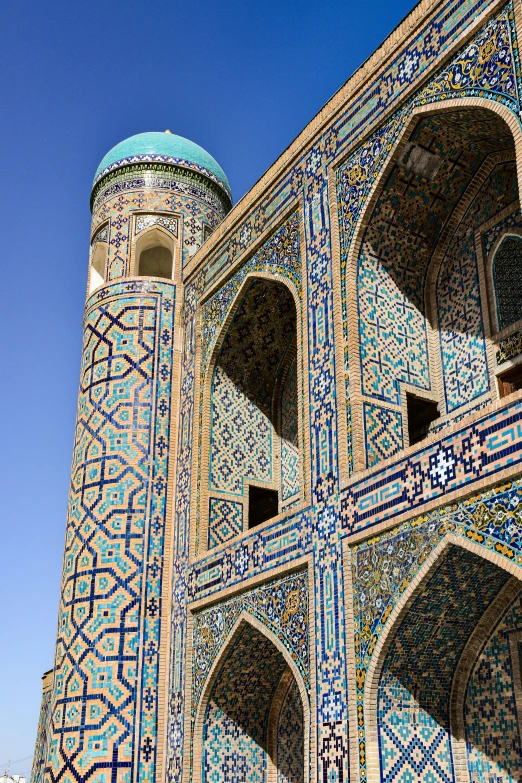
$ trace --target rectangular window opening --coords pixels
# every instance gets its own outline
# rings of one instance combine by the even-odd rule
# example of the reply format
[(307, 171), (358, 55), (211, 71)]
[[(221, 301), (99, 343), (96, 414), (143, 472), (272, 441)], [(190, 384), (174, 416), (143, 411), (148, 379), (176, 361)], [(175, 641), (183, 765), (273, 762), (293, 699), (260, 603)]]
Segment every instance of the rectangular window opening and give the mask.
[(248, 526), (252, 528), (278, 515), (278, 492), (275, 490), (249, 485), (249, 503)]
[(518, 390), (522, 389), (522, 362), (498, 377), (499, 391), (500, 397), (502, 398)]
[(432, 401), (417, 397), (411, 394), (407, 393), (407, 410), (409, 443), (411, 445), (417, 443), (427, 437), (431, 423), (440, 417), (437, 403)]

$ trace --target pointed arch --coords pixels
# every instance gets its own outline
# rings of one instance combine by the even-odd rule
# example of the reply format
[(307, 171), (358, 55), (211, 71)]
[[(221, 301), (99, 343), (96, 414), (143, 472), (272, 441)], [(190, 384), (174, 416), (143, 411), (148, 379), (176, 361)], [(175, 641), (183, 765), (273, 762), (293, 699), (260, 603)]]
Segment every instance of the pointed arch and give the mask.
[[(397, 167), (408, 171), (409, 158), (415, 148), (410, 140), (424, 121), (440, 118), (444, 122), (453, 115), (480, 112), (486, 117), (486, 111), (499, 126), (503, 123), (506, 129), (505, 138), (510, 138), (516, 165), (518, 183), (522, 182), (521, 133), (517, 118), (503, 106), (481, 98), (463, 98), (418, 106), (410, 113), (392, 144), (359, 214), (346, 257), (345, 282), (345, 300), (358, 304), (348, 315), (347, 358), (350, 386), (353, 390), (352, 415), (354, 470), (368, 468), (408, 446), (408, 399), (419, 399), (440, 406), (437, 414), (451, 418), (453, 408), (444, 409), (453, 392), (445, 392), (443, 368), (445, 354), (441, 354), (439, 331), (430, 314), (432, 304), (425, 299), (433, 296), (426, 279), (423, 287), (420, 313), (424, 322), (424, 328), (416, 322), (411, 331), (416, 334), (425, 329), (425, 346), (417, 345), (412, 354), (422, 358), (419, 378), (410, 379), (410, 369), (400, 377), (391, 376), (389, 382), (395, 384), (395, 390), (383, 391), (377, 378), (366, 378), (368, 358), (364, 352), (371, 352), (372, 334), (360, 336), (361, 320), (359, 282), (359, 261), (375, 210), (379, 208), (380, 200), (388, 181)], [(391, 238), (389, 250), (391, 254), (400, 252), (400, 240)], [(397, 288), (401, 299), (401, 284), (391, 277), (389, 281), (392, 291)], [(386, 293), (386, 281), (377, 281), (377, 285)], [(490, 377), (487, 360), (484, 356), (484, 372)], [(445, 226), (441, 230), (440, 241), (444, 241)], [(385, 441), (380, 434), (382, 428), (387, 432)], [(433, 161), (418, 162), (429, 167)], [(457, 203), (455, 211), (456, 216), (460, 207)]]
[(135, 237), (133, 257), (134, 276), (151, 276), (172, 279), (176, 278), (178, 273), (176, 261), (176, 242), (173, 235), (159, 224), (141, 230)]
[(510, 606), (522, 592), (522, 581), (512, 576), (494, 599), (469, 638), (457, 665), (453, 679), (450, 697), (450, 726), (457, 781), (464, 783), (469, 783), (469, 776), (467, 772), (466, 728), (465, 723), (465, 704), (470, 678), (482, 651)]
[[(379, 729), (382, 713), (378, 698), (385, 666), (397, 667), (397, 657), (394, 662), (393, 646), (412, 609), (419, 611), (415, 604), (422, 595), (427, 595), (435, 603), (439, 596), (433, 588), (431, 597), (429, 586), (447, 557), (453, 555), (454, 563), (465, 561), (465, 552), (475, 559), (468, 564), (470, 570), (479, 562), (487, 564), (487, 575), (497, 577), (497, 582), (489, 581), (490, 591), (482, 606), (477, 603), (476, 609), (478, 613), (476, 617), (471, 613), (466, 619), (469, 623), (469, 632), (463, 634), (459, 649), (455, 648), (456, 659), (448, 662), (454, 666), (445, 673), (450, 677), (444, 695), (446, 701), (443, 705), (427, 702), (420, 691), (412, 692), (411, 704), (401, 703), (401, 713), (407, 712), (413, 704), (416, 710), (419, 704), (422, 711), (427, 712), (436, 720), (440, 719), (442, 709), (447, 710), (447, 726), (442, 728), (447, 731), (447, 746), (451, 755), (451, 766), (454, 762), (451, 734), (451, 696), (456, 691), (455, 680), (457, 668), (476, 627), (501, 593), (510, 583), (510, 576), (522, 580), (522, 568), (479, 544), (460, 537), (449, 532), (426, 559), (390, 614), (376, 644), (367, 674), (364, 691), (364, 710), (366, 726), (368, 769), (368, 783), (382, 783), (386, 776), (381, 768), (382, 758)], [(459, 777), (453, 777), (453, 771), (447, 780), (459, 781)], [(412, 666), (421, 664), (412, 658)], [(459, 606), (454, 606), (454, 612), (458, 615)], [(458, 757), (462, 763), (462, 754), (457, 751)], [(439, 654), (443, 657), (446, 651), (441, 649)]]
[[(237, 650), (238, 644), (245, 632), (255, 634), (266, 641), (268, 650), (273, 648), (272, 657), (266, 663), (266, 668), (270, 669), (270, 664), (276, 661), (278, 667), (271, 692), (269, 692), (265, 708), (267, 723), (265, 754), (269, 755), (266, 779), (267, 783), (275, 783), (277, 777), (274, 768), (276, 764), (274, 729), (272, 722), (278, 713), (277, 704), (284, 704), (284, 695), (292, 680), (297, 685), (303, 712), (303, 757), (304, 761), (303, 776), (304, 783), (309, 783), (310, 734), (311, 730), (309, 697), (302, 677), (291, 655), (278, 638), (263, 624), (247, 612), (243, 610), (234, 624), (220, 650), (210, 670), (197, 707), (192, 738), (194, 758), (194, 783), (204, 783), (203, 768), (205, 749), (205, 721), (213, 694), (227, 662)], [(255, 705), (250, 702), (244, 706), (254, 709)], [(242, 697), (235, 693), (236, 701)], [(273, 666), (269, 674), (275, 674)]]
[[(195, 467), (199, 488), (199, 503), (195, 504), (196, 521), (191, 543), (194, 551), (219, 546), (248, 530), (248, 492), (250, 487), (277, 492), (277, 509), (264, 518), (272, 520), (289, 506), (298, 503), (304, 496), (306, 484), (304, 449), (306, 412), (302, 404), (304, 386), (303, 357), (303, 322), (302, 303), (294, 284), (284, 275), (263, 271), (255, 271), (246, 274), (227, 308), (226, 316), (216, 336), (209, 345), (204, 342), (210, 339), (202, 323), (198, 337), (200, 414), (201, 460)], [(211, 486), (212, 454), (213, 437), (216, 431), (213, 425), (213, 396), (216, 374), (227, 375), (219, 370), (230, 331), (255, 287), (278, 293), (279, 299), (285, 300), (288, 312), (293, 311), (294, 315), (290, 327), (293, 331), (293, 337), (289, 336), (287, 328), (278, 330), (287, 343), (277, 359), (274, 374), (270, 379), (270, 399), (259, 401), (256, 397), (257, 392), (250, 396), (251, 406), (249, 417), (255, 416), (256, 409), (260, 410), (274, 432), (266, 437), (273, 438), (273, 478), (252, 475), (240, 493), (228, 492), (225, 486)], [(291, 383), (293, 384), (291, 412), (294, 418), (294, 441), (285, 452), (282, 400)], [(286, 471), (285, 476), (291, 473), (295, 488), (285, 498), (282, 488), (284, 474), (282, 456), (292, 461), (291, 471)], [(211, 519), (217, 518), (216, 528), (222, 516), (225, 520), (227, 536), (211, 536)], [(266, 321), (271, 316), (269, 301), (263, 315)], [(239, 369), (239, 350), (236, 344), (234, 361)], [(247, 356), (241, 371), (246, 372)], [(227, 523), (233, 518), (234, 526)]]

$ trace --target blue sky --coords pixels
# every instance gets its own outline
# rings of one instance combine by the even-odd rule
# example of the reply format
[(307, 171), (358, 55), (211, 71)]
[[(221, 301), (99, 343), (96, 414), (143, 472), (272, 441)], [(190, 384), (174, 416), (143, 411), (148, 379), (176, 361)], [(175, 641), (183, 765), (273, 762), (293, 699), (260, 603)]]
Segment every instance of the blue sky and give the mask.
[[(218, 161), (228, 175), (236, 202), (259, 178), (314, 115), (414, 5), (410, 0), (358, 2), (276, 0), (168, 1), (108, 0), (79, 3), (26, 1), (1, 4), (2, 47), (0, 51), (1, 117), (0, 257), (3, 271), (0, 314), (3, 379), (0, 388), (3, 431), (0, 453), (0, 549), (2, 556), (0, 679), (0, 764), (32, 755), (38, 715), (42, 672), (52, 667), (67, 495), (79, 372), (82, 315), (87, 271), (90, 184), (99, 161), (115, 143), (138, 132), (169, 129), (204, 146)], [(11, 771), (21, 774), (30, 770), (30, 759), (12, 765)]]

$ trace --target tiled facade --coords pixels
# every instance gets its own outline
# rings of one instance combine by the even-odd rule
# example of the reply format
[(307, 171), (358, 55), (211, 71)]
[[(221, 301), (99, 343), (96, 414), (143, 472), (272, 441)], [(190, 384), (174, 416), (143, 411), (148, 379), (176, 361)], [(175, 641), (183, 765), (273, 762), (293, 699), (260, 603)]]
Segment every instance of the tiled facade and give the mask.
[[(106, 166), (94, 183), (90, 274), (53, 684), (44, 695), (33, 774), (34, 783), (229, 783), (416, 783), (511, 783), (519, 779), (522, 741), (522, 391), (502, 397), (498, 376), (522, 364), (522, 221), (518, 199), (522, 151), (519, 53), (521, 3), (480, 0), (423, 1), (336, 95), (236, 208), (223, 181), (198, 162), (144, 150)], [(172, 277), (139, 277), (139, 253), (155, 241), (172, 253)], [(411, 400), (438, 411), (418, 436)]]

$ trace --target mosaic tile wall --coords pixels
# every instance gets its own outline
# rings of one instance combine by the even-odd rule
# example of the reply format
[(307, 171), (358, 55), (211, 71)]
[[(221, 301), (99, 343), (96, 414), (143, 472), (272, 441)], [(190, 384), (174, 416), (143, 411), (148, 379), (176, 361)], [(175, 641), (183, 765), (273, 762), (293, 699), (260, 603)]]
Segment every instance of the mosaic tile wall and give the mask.
[(310, 684), (310, 664), (308, 604), (309, 600), (307, 572), (301, 572), (265, 584), (195, 614), (193, 639), (194, 657), (193, 688), (193, 709), (197, 708), (207, 678), (213, 663), (219, 655), (226, 639), (240, 615), (243, 611), (251, 615), (268, 628), (288, 651), (295, 663), (308, 689)]
[[(507, 579), (509, 573), (455, 546), (449, 550), (450, 560), (444, 558), (434, 573), (441, 582), (440, 590), (428, 579), (417, 599), (419, 631), (415, 632), (415, 611), (409, 614), (396, 633), (390, 654), (390, 667), (384, 669), (381, 694), (383, 764), (387, 764), (390, 779), (395, 758), (397, 769), (413, 764), (414, 746), (418, 744), (420, 749), (419, 763), (439, 780), (453, 772), (448, 754), (447, 717), (448, 698), (444, 683), (448, 683), (462, 647), (481, 614)], [(481, 494), (419, 517), (372, 539), (352, 547), (352, 569), (355, 657), (358, 708), (360, 764), (361, 776), (366, 779), (367, 771), (365, 729), (367, 720), (364, 705), (367, 676), (380, 637), (394, 608), (430, 554), (448, 533), (461, 537), (522, 566), (522, 482), (497, 486)], [(428, 744), (443, 750), (444, 764), (436, 771), (424, 756)], [(406, 726), (394, 728), (393, 713), (396, 698), (403, 699), (406, 706), (403, 717)], [(445, 655), (430, 655), (431, 635)], [(423, 667), (433, 675), (426, 679), (426, 695), (422, 695)], [(423, 731), (422, 726), (426, 727), (427, 744), (415, 733)], [(396, 730), (403, 735), (403, 741), (392, 734)], [(481, 573), (483, 578), (478, 585), (474, 582)], [(447, 607), (446, 613), (437, 611), (442, 605)], [(396, 755), (387, 752), (394, 745)], [(443, 667), (432, 673), (433, 666)], [(428, 619), (422, 622), (422, 611)]]
[[(250, 780), (260, 783), (266, 782), (269, 749), (268, 738), (269, 716), (278, 685), (287, 667), (284, 657), (271, 641), (253, 627), (244, 625), (222, 666), (211, 694), (205, 717), (203, 740), (203, 782), (237, 780)], [(305, 739), (301, 733), (301, 745)]]
[(277, 720), (276, 751), (277, 783), (304, 783), (305, 760), (304, 755), (304, 740), (305, 730), (303, 710), (301, 698), (296, 681), (293, 678), (287, 691)]
[[(483, 145), (483, 126), (490, 125), (490, 135), (495, 141), (497, 150), (512, 142), (506, 134), (507, 127), (491, 134), (491, 126), (500, 122), (490, 113), (479, 110), (475, 116), (477, 123), (474, 132), (465, 131), (467, 154), (455, 147), (455, 136), (465, 118), (460, 111), (451, 116), (444, 136), (441, 119), (434, 118), (418, 123), (411, 138), (427, 151), (442, 156), (435, 179), (431, 184), (397, 165), (393, 170), (373, 214), (377, 221), (374, 229), (371, 223), (366, 232), (359, 262), (358, 281), (363, 284), (362, 299), (358, 296), (358, 307), (369, 318), (360, 325), (362, 392), (398, 403), (399, 382), (409, 383), (425, 389), (429, 388), (427, 352), (422, 342), (423, 282), (428, 263), (446, 216), (450, 213), (467, 183), (467, 177), (492, 149), (491, 141)], [(436, 76), (349, 158), (337, 171), (337, 195), (341, 236), (341, 280), (345, 339), (348, 339), (347, 260), (356, 225), (373, 182), (387, 161), (390, 148), (397, 139), (413, 109), (425, 102), (477, 94), (477, 88), (485, 89), (480, 95), (509, 104), (508, 95), (518, 103), (514, 78), (509, 73), (514, 64), (518, 70), (518, 54), (510, 45), (509, 4), (508, 13), (500, 14)], [(372, 285), (378, 280), (386, 301), (400, 322), (399, 334), (395, 334), (393, 320), (386, 316), (386, 307), (375, 311), (379, 298), (372, 300)], [(368, 442), (366, 448), (368, 466), (382, 448), (382, 443)], [(439, 133), (423, 139), (429, 126), (440, 124)], [(379, 279), (389, 271), (389, 263), (393, 266), (392, 280)], [(489, 56), (491, 69), (487, 76), (482, 65)], [(345, 367), (347, 397), (349, 393), (349, 363)], [(374, 251), (381, 254), (386, 271), (377, 262)], [(460, 334), (456, 331), (450, 338), (459, 346)], [(351, 428), (351, 409), (349, 404), (347, 428)], [(421, 61), (418, 55), (410, 61), (412, 67)], [(445, 401), (449, 411), (454, 401), (450, 399)], [(452, 346), (448, 346), (447, 356), (451, 357)], [(411, 78), (409, 67), (403, 72)], [(478, 68), (477, 56), (482, 63)]]
[(522, 288), (522, 239), (514, 236), (508, 236), (501, 243), (495, 254), (493, 265), (493, 271), (498, 319), (498, 325), (500, 330), (510, 326), (522, 318), (522, 308), (521, 299), (518, 293)]
[[(429, 266), (446, 222), (476, 173), (493, 149), (501, 150), (512, 145), (505, 124), (485, 111), (454, 112), (420, 121), (410, 138), (410, 143), (432, 155), (438, 168), (433, 180), (407, 170), (399, 160), (388, 178), (365, 233), (358, 263), (358, 309), (359, 315), (362, 394), (401, 406), (401, 384), (433, 392), (430, 366), (436, 357), (429, 357), (425, 300), (434, 297), (426, 289)], [(482, 311), (474, 237), (474, 230), (516, 199), (518, 194), (515, 164), (505, 164), (495, 169), (481, 188), (460, 223), (441, 265), (436, 292), (437, 317), (444, 388), (440, 409), (442, 415), (453, 412), (490, 391), (483, 323), (488, 314)], [(365, 402), (364, 411), (367, 468), (402, 449), (404, 424), (399, 406), (395, 411)]]
[(385, 659), (379, 683), (377, 714), (379, 745), (383, 783), (410, 777), (447, 783), (455, 780), (450, 727), (450, 694), (455, 669), (468, 639), (487, 608), (510, 577), (507, 572), (469, 552), (451, 547), (406, 614), (396, 632)]
[[(345, 339), (345, 392), (350, 398), (348, 313), (356, 303), (347, 296), (347, 261), (354, 230), (372, 185), (415, 105), (457, 97), (480, 97), (519, 116), (520, 71), (512, 5), (494, 6), (486, 0), (450, 0), (430, 9), (430, 18), (419, 19), (410, 40), (382, 64), (382, 70), (324, 127), (279, 179), (258, 197), (250, 212), (239, 216), (188, 280), (184, 289), (182, 377), (180, 387), (174, 524), (172, 616), (169, 674), (167, 781), (181, 781), (190, 759), (183, 755), (192, 742), (186, 735), (198, 696), (195, 686), (187, 702), (187, 604), (206, 597), (214, 603), (199, 616), (212, 618), (208, 645), (194, 645), (197, 676), (202, 688), (209, 668), (225, 641), (220, 634), (238, 606), (220, 599), (219, 592), (276, 567), (291, 568), (294, 560), (309, 555), (314, 580), (305, 594), (313, 607), (313, 628), (296, 619), (303, 604), (299, 589), (290, 622), (296, 625), (286, 642), (309, 689), (314, 689), (316, 739), (313, 773), (316, 780), (343, 783), (349, 780), (349, 738), (357, 732), (362, 781), (366, 778), (364, 709), (360, 715), (361, 725), (349, 727), (348, 684), (354, 678), (358, 696), (363, 693), (366, 668), (390, 612), (425, 555), (448, 531), (490, 549), (512, 565), (521, 563), (518, 484), (486, 490), (482, 496), (425, 514), (425, 505), (457, 489), (467, 493), (507, 469), (517, 472), (522, 449), (521, 406), (516, 404), (484, 416), (434, 443), (340, 489), (340, 459), (348, 458), (341, 475), (349, 473), (353, 462), (349, 403), (346, 420), (339, 420), (335, 340)], [(271, 270), (291, 281), (307, 317), (301, 328), (306, 349), (307, 398), (302, 401), (310, 423), (306, 441), (310, 480), (310, 506), (297, 512), (291, 508), (277, 522), (202, 557), (199, 527), (195, 534), (199, 560), (188, 562), (189, 523), (198, 516), (192, 480), (201, 459), (201, 399), (195, 399), (195, 367), (206, 371), (221, 326), (248, 271)], [(154, 636), (136, 638), (139, 618), (134, 593), (115, 608), (135, 630), (124, 666), (143, 665), (148, 671), (130, 673), (122, 686), (118, 670), (104, 691), (110, 715), (105, 734), (92, 734), (88, 750), (67, 750), (66, 743), (83, 732), (74, 724), (60, 735), (60, 778), (68, 783), (93, 777), (104, 783), (106, 772), (92, 753), (118, 752), (112, 781), (130, 782), (131, 735), (134, 721), (144, 730), (133, 747), (138, 780), (152, 781), (158, 760), (155, 727), (157, 684), (154, 671), (158, 648)], [(213, 229), (229, 207), (213, 187), (190, 175), (185, 182), (171, 175), (171, 169), (145, 161), (132, 163), (136, 168), (113, 172), (94, 189), (94, 229), (109, 224), (109, 279), (129, 273), (129, 211), (183, 211), (182, 239), (185, 267), (207, 232), (205, 223)], [(352, 644), (345, 629), (345, 592), (342, 538), (414, 509), (423, 516), (355, 547), (356, 559), (366, 551), (369, 560), (354, 599), (358, 662), (355, 674), (347, 665), (347, 646)], [(337, 175), (341, 250), (341, 291), (344, 331), (335, 332), (332, 235), (330, 230), (331, 162), (349, 152)], [(161, 580), (161, 569), (154, 559), (149, 570), (148, 550), (132, 550), (136, 561), (122, 578), (125, 589), (146, 590)], [(149, 391), (152, 426), (166, 426), (170, 396), (156, 398), (145, 361), (143, 382)], [(267, 596), (260, 612), (267, 627), (286, 616), (286, 592), (278, 602)], [(367, 614), (376, 611), (367, 630), (358, 611), (364, 584), (381, 589)], [(165, 435), (153, 435), (146, 442), (154, 469), (168, 458)], [(379, 571), (383, 549), (397, 545), (396, 571)], [(155, 512), (150, 518), (150, 539), (156, 548), (164, 518)], [(72, 695), (65, 714), (57, 700), (54, 721), (75, 719)], [(151, 499), (163, 498), (164, 481), (154, 482), (148, 475)], [(219, 776), (224, 747), (218, 741), (211, 763)], [(395, 411), (396, 402), (370, 397), (368, 404)], [(455, 52), (457, 38), (480, 22), (480, 28)], [(237, 507), (229, 509), (229, 526), (238, 528), (242, 514)], [(368, 466), (376, 465), (385, 447), (376, 441)], [(147, 618), (158, 617), (161, 609), (146, 597)], [(443, 59), (445, 64), (418, 87), (417, 80)], [(134, 495), (132, 483), (122, 489), (124, 498), (143, 499), (146, 491)], [(224, 727), (217, 712), (212, 718), (216, 738)], [(409, 276), (397, 289), (414, 297)], [(224, 282), (200, 308), (201, 302), (220, 277)], [(196, 356), (196, 337), (202, 326), (201, 358)], [(126, 687), (125, 708), (119, 708), (119, 688)], [(484, 24), (478, 17), (488, 8), (494, 15)], [(160, 331), (155, 342), (159, 351), (167, 350)], [(105, 680), (90, 678), (94, 694)], [(366, 426), (378, 428), (378, 410)], [(59, 683), (75, 680), (73, 667)], [(138, 292), (120, 288), (122, 300)], [(247, 593), (237, 598), (248, 613)], [(241, 255), (246, 259), (240, 270), (232, 266)], [(161, 363), (156, 377), (165, 381)], [(261, 250), (257, 240), (268, 235)], [(103, 607), (104, 595), (94, 592)]]
[[(224, 542), (237, 533), (237, 526), (230, 523), (232, 514), (239, 523), (238, 505), (242, 505), (242, 520), (247, 520), (249, 481), (278, 490), (279, 500), (287, 501), (299, 492), (299, 457), (296, 428), (297, 402), (297, 386), (296, 369), (281, 383), (281, 375), (285, 370), (285, 359), (289, 351), (295, 352), (296, 330), (296, 312), (292, 295), (286, 287), (263, 279), (254, 279), (247, 287), (225, 337), (213, 375), (211, 395), (211, 424), (209, 480), (209, 546)], [(241, 497), (236, 499), (222, 496), (235, 495)], [(286, 436), (280, 432), (284, 424)], [(285, 417), (279, 423), (284, 410)]]
[(119, 170), (112, 179), (101, 181), (93, 203), (92, 227), (95, 232), (98, 225), (108, 221), (108, 254), (106, 280), (113, 280), (130, 275), (133, 213), (169, 212), (179, 214), (181, 223), (183, 266), (187, 263), (204, 242), (205, 226), (214, 230), (228, 210), (219, 196), (202, 181), (187, 181), (179, 172), (174, 174), (169, 166), (154, 169), (151, 163), (149, 169), (144, 164), (136, 170)]
[[(210, 695), (205, 718), (204, 741), (204, 780), (241, 779), (247, 774), (260, 781), (265, 780), (268, 746), (268, 716), (282, 676), (288, 667), (285, 659), (273, 643), (252, 626), (244, 624), (240, 626), (232, 644), (223, 652), (225, 642), (242, 611), (253, 616), (278, 638), (297, 665), (306, 688), (310, 683), (309, 653), (308, 586), (305, 571), (263, 585), (195, 615), (194, 624), (193, 722), (212, 664), (223, 654), (223, 661)], [(280, 772), (292, 776), (298, 768), (303, 778), (304, 729), (302, 703), (298, 688), (291, 686), (281, 709), (295, 709), (292, 699), (301, 705), (291, 722), (277, 728), (276, 734), (282, 738)]]
[(464, 405), (490, 391), (483, 324), (488, 312), (483, 313), (480, 296), (476, 252), (474, 245), (474, 231), (518, 197), (515, 163), (497, 166), (483, 186), (468, 209), (452, 240), (440, 271), (437, 286), (437, 300), (440, 335), (440, 345), (447, 412), (455, 411)]
[[(87, 779), (95, 769), (100, 781), (110, 774), (112, 780), (127, 783), (134, 758), (140, 778), (151, 779), (156, 735), (164, 536), (170, 419), (172, 348), (175, 288), (171, 283), (133, 282), (108, 285), (88, 300), (84, 324), (84, 342), (63, 571), (48, 757), (45, 777), (46, 781)], [(133, 749), (136, 726), (140, 728), (137, 748)]]
[(300, 482), (299, 431), (297, 358), (295, 358), (288, 368), (281, 392), (281, 407), (280, 418), (281, 440), (281, 496), (283, 509), (287, 507), (294, 502), (299, 499)]
[(520, 643), (511, 646), (511, 639), (516, 632), (522, 632), (522, 598), (519, 594), (503, 615), (477, 659), (467, 685), (464, 708), (468, 768), (471, 782), (476, 783), (488, 783), (492, 780), (514, 783), (522, 776), (522, 722), (517, 710), (517, 697), (514, 676), (515, 667), (520, 672)]

